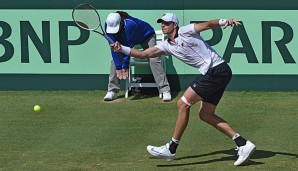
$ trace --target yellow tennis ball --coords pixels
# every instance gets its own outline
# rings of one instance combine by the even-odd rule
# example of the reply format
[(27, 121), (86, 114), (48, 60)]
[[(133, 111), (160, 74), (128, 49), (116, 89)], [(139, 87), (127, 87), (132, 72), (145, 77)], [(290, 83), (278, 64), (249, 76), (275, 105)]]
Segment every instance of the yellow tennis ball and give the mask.
[(38, 112), (42, 109), (41, 108), (39, 105), (35, 105), (34, 107), (34, 111), (37, 112)]

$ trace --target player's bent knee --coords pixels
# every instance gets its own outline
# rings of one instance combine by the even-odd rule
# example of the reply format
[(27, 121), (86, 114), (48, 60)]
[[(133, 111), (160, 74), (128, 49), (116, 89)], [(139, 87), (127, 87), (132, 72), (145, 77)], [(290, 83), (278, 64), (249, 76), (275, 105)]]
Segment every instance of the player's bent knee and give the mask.
[(181, 97), (177, 102), (177, 106), (178, 108), (182, 108), (184, 106), (189, 107), (186, 105), (185, 104), (181, 99)]
[(177, 103), (178, 111), (182, 111), (180, 110), (184, 111), (191, 108), (192, 107), (188, 105), (181, 100), (181, 98), (180, 98)]
[(183, 103), (190, 107), (194, 104), (194, 103), (189, 100), (184, 96), (183, 96), (180, 98)]

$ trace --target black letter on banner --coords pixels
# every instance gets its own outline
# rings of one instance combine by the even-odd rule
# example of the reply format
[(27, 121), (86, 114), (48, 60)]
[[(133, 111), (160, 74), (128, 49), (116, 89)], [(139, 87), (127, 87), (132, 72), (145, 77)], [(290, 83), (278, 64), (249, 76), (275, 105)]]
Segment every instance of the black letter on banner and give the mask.
[[(258, 63), (255, 53), (248, 37), (244, 26), (242, 22), (241, 21), (242, 26), (238, 26), (234, 27), (233, 28), (230, 38), (228, 42), (226, 50), (223, 56), (227, 62), (230, 62), (231, 57), (232, 53), (245, 53), (247, 58), (248, 63)], [(242, 43), (243, 47), (234, 47), (236, 40), (236, 39), (238, 35)]]
[(2, 29), (2, 35), (0, 37), (0, 43), (4, 48), (5, 52), (4, 53), (0, 58), (0, 62), (4, 62), (9, 61), (12, 57), (14, 53), (14, 48), (12, 44), (8, 41), (6, 39), (11, 36), (12, 30), (9, 24), (3, 21), (0, 21), (0, 26)]
[[(222, 29), (219, 27), (211, 29), (213, 33), (212, 39), (211, 37), (209, 40), (204, 40), (211, 46), (213, 46), (217, 44), (221, 41), (223, 32), (222, 33)], [(201, 23), (206, 21), (190, 21), (190, 23)]]
[(28, 38), (29, 36), (38, 51), (42, 58), (45, 63), (51, 63), (51, 56), (50, 37), (50, 25), (49, 21), (42, 21), (42, 42), (39, 38), (29, 21), (21, 21), (20, 23), (21, 37), (21, 62), (24, 63), (29, 63), (29, 51)]
[(271, 27), (278, 27), (282, 29), (284, 33), (283, 38), (278, 41), (275, 41), (275, 43), (278, 48), (285, 63), (296, 63), (288, 49), (287, 50), (286, 44), (290, 42), (293, 38), (293, 30), (290, 25), (289, 25), (286, 23), (278, 21), (265, 21), (263, 22), (262, 23), (262, 42), (263, 50), (262, 48), (263, 54), (263, 58), (262, 62), (265, 63), (272, 63), (272, 57), (271, 38)]
[[(90, 33), (90, 31), (85, 30), (81, 29), (72, 21), (60, 21), (59, 23), (59, 27), (60, 45), (60, 62), (63, 63), (69, 63), (69, 51), (68, 46), (71, 45), (79, 45), (84, 43), (88, 40)], [(74, 40), (68, 40), (68, 28), (69, 26), (73, 26), (79, 29), (80, 30), (80, 34), (78, 39)]]

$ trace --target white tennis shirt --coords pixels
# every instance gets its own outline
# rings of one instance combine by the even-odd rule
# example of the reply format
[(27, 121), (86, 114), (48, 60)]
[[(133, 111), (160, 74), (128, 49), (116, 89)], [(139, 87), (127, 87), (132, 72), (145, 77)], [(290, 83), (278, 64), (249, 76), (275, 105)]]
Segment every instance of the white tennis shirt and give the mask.
[(180, 28), (178, 31), (178, 36), (175, 40), (175, 43), (167, 40), (161, 42), (155, 46), (165, 53), (165, 54), (169, 55), (171, 54), (175, 56), (183, 62), (189, 65), (199, 69), (200, 73), (204, 75), (207, 73), (208, 69), (216, 66), (224, 62), (224, 59), (208, 44), (207, 44), (199, 34), (195, 32), (194, 24), (190, 24)]

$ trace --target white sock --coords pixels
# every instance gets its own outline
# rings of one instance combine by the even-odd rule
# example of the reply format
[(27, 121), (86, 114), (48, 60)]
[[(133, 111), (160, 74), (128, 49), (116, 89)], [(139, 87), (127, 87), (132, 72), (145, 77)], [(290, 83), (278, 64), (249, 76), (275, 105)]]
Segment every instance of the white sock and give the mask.
[(232, 140), (234, 140), (239, 137), (240, 137), (240, 134), (236, 133), (232, 138)]
[(175, 139), (175, 138), (172, 137), (172, 141), (176, 143), (177, 144), (179, 144), (180, 141)]

